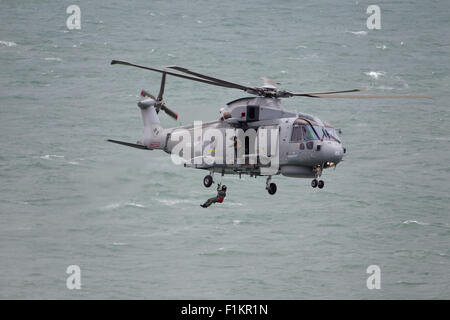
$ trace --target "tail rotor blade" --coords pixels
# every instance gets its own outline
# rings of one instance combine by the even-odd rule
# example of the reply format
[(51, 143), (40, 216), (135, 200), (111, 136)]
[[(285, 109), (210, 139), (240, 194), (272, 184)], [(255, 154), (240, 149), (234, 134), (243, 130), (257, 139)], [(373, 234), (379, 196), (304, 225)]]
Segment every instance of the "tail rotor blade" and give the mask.
[(161, 107), (162, 110), (171, 117), (175, 119), (176, 121), (178, 118), (178, 114), (173, 111), (167, 107), (163, 104)]
[(154, 100), (157, 101), (157, 100), (153, 95), (148, 92), (144, 90), (141, 90), (141, 96), (145, 97), (149, 97)]

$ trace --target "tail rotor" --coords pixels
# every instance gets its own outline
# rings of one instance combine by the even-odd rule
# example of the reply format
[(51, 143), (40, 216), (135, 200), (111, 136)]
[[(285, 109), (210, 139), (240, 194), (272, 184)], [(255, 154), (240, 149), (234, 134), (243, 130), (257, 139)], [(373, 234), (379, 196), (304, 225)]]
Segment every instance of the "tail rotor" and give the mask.
[(160, 110), (162, 110), (168, 115), (174, 119), (177, 120), (178, 118), (178, 114), (172, 110), (168, 108), (163, 100), (163, 96), (165, 88), (166, 73), (164, 72), (163, 71), (161, 81), (160, 90), (158, 94), (157, 98), (148, 92), (144, 90), (141, 90), (141, 96), (143, 97), (147, 97), (153, 99), (155, 102), (155, 109), (158, 114)]

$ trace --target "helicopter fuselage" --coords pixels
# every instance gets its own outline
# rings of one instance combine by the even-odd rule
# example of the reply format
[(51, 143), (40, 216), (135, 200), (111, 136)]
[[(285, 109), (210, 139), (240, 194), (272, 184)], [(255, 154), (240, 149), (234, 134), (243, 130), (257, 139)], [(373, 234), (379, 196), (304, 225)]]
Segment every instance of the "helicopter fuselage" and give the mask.
[[(152, 134), (140, 142), (150, 149), (161, 149), (168, 153), (184, 158), (183, 165), (187, 167), (208, 170), (212, 173), (216, 172), (222, 174), (247, 174), (251, 176), (269, 176), (281, 174), (289, 177), (306, 178), (315, 178), (321, 175), (324, 168), (334, 167), (342, 160), (345, 150), (334, 128), (313, 116), (283, 109), (278, 98), (271, 98), (252, 97), (239, 99), (228, 103), (227, 107), (221, 110), (221, 118), (216, 121), (160, 130), (160, 126), (146, 129)], [(256, 137), (260, 137), (259, 132), (266, 128), (276, 133), (276, 145), (267, 146), (268, 149), (276, 149), (277, 160), (275, 170), (267, 171), (268, 163), (261, 161), (261, 155), (254, 151), (260, 148), (252, 139)], [(210, 131), (222, 136), (220, 147), (217, 140), (211, 139)], [(273, 150), (266, 150), (266, 160), (275, 155)], [(207, 156), (215, 158), (210, 162), (203, 161)], [(143, 108), (144, 125), (146, 125), (145, 116), (147, 109)], [(179, 132), (183, 132), (183, 139), (179, 139)], [(160, 138), (156, 139), (154, 132), (158, 132)]]

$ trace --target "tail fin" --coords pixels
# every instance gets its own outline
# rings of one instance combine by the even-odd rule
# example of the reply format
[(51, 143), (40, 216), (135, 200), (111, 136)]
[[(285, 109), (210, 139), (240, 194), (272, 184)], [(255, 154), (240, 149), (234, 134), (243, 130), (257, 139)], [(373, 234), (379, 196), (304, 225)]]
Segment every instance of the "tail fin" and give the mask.
[(144, 126), (144, 130), (143, 137), (140, 143), (150, 149), (164, 149), (166, 140), (166, 135), (165, 131), (160, 124), (160, 121), (155, 108), (156, 101), (151, 98), (146, 98), (146, 99), (139, 101), (138, 105), (141, 110), (142, 117)]

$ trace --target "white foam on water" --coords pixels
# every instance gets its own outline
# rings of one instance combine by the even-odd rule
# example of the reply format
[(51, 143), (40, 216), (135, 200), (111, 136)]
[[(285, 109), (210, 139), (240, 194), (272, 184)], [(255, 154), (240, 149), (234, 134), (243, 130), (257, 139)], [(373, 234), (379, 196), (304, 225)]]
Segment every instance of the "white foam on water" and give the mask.
[(401, 222), (404, 224), (408, 224), (406, 225), (410, 224), (425, 225), (429, 225), (428, 223), (420, 222), (416, 220), (408, 220)]
[(393, 87), (385, 86), (380, 86), (376, 87), (377, 89), (384, 90), (394, 90), (394, 89)]
[[(81, 164), (78, 162), (84, 160), (85, 159), (81, 158), (69, 161), (70, 160), (65, 159), (65, 156), (63, 155), (56, 155), (48, 154), (46, 155), (38, 157), (41, 159), (50, 160), (55, 160), (60, 159), (71, 165), (77, 165)], [(79, 161), (76, 161), (77, 160)]]
[(349, 33), (359, 36), (363, 35), (364, 36), (368, 34), (368, 32), (366, 31), (346, 31), (346, 33)]
[(44, 59), (44, 60), (49, 61), (56, 61), (61, 62), (62, 60), (61, 58), (55, 57), (47, 57), (45, 58)]
[(145, 206), (141, 204), (133, 202), (128, 202), (124, 205), (129, 206), (131, 206), (141, 208), (145, 208)]
[(62, 155), (52, 155), (48, 154), (40, 157), (42, 159), (50, 160), (54, 158), (63, 158), (66, 156)]
[(374, 79), (378, 79), (380, 76), (384, 76), (386, 73), (383, 71), (368, 71), (370, 72), (365, 72), (366, 75)]
[(0, 41), (0, 45), (3, 46), (10, 47), (14, 47), (18, 45), (14, 42), (10, 41)]
[(112, 203), (110, 204), (109, 204), (103, 207), (102, 209), (107, 210), (117, 209), (117, 208), (121, 207), (121, 203)]
[(122, 202), (118, 202), (112, 203), (107, 205), (102, 208), (104, 210), (112, 210), (120, 208), (127, 207), (146, 208), (144, 205), (134, 202), (128, 202), (120, 201)]
[(164, 204), (164, 205), (171, 206), (181, 203), (194, 203), (194, 202), (190, 200), (176, 199), (154, 199), (156, 200)]
[(227, 204), (231, 206), (243, 206), (243, 203), (235, 202), (228, 202)]

